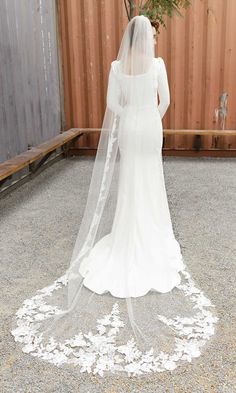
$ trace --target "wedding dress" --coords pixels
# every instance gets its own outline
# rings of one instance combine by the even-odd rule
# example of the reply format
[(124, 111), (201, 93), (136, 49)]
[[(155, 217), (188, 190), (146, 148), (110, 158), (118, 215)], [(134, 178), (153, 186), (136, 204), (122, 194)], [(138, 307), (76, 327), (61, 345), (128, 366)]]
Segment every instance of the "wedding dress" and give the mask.
[[(70, 364), (79, 367), (80, 371), (102, 375), (107, 372), (135, 375), (172, 370), (182, 361), (190, 361), (201, 354), (200, 349), (206, 348), (206, 342), (214, 333), (214, 325), (218, 319), (212, 303), (195, 284), (186, 268), (179, 243), (174, 235), (168, 203), (163, 172), (162, 155), (163, 132), (162, 119), (170, 103), (169, 87), (164, 59), (154, 56), (151, 23), (145, 16), (135, 16), (127, 25), (117, 58), (111, 64), (108, 82), (107, 104), (85, 209), (73, 252), (69, 269), (51, 285), (40, 290), (30, 299), (26, 299), (14, 318), (12, 334), (15, 340), (24, 344), (22, 351), (58, 366)], [(160, 101), (157, 106), (157, 93)]]
[[(160, 292), (167, 292), (182, 281), (178, 271), (183, 270), (184, 266), (179, 244), (174, 236), (166, 194), (162, 163), (162, 149), (163, 131), (161, 119), (164, 115), (169, 103), (169, 93), (164, 62), (161, 57), (153, 59), (153, 63), (148, 73), (136, 76), (136, 86), (139, 103), (128, 100), (124, 108), (120, 108), (115, 99), (119, 95), (118, 86), (112, 80), (120, 61), (113, 61), (111, 67), (115, 69), (110, 78), (107, 104), (109, 108), (120, 115), (119, 133), (118, 142), (120, 154), (120, 171), (119, 176), (118, 199), (111, 232), (98, 241), (88, 257), (84, 259), (80, 267), (80, 271), (84, 278), (84, 285), (99, 294), (109, 291), (113, 296), (124, 298), (130, 296), (135, 297), (145, 295), (149, 290), (154, 289)], [(131, 76), (123, 74), (119, 80), (120, 84), (119, 89), (125, 91), (128, 87)], [(159, 86), (160, 104), (157, 108), (156, 98), (157, 94), (157, 86)], [(145, 91), (142, 87), (145, 83)], [(140, 88), (142, 94), (138, 93)]]

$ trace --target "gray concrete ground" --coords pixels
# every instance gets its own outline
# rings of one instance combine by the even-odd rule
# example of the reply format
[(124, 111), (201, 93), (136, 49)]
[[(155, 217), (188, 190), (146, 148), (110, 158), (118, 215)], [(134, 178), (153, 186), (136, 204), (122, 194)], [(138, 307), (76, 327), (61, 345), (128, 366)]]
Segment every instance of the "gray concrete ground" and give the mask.
[(1, 254), (1, 350), (1, 376), (0, 393), (37, 393), (75, 393), (173, 393), (236, 393), (236, 351), (235, 260), (236, 234), (235, 213), (235, 160), (231, 158), (178, 158), (164, 157), (164, 169), (167, 192), (174, 230), (181, 247), (185, 262), (195, 281), (216, 306), (219, 319), (216, 334), (211, 338), (206, 353), (188, 364), (182, 365), (170, 372), (152, 374), (141, 378), (124, 378), (113, 376), (102, 378), (81, 374), (75, 369), (70, 370), (56, 367), (23, 353), (19, 343), (15, 343), (10, 333), (11, 320), (13, 315), (25, 299), (34, 295), (36, 290), (48, 285), (64, 273), (67, 268), (85, 204), (93, 159), (78, 157), (67, 160), (63, 159), (41, 173), (35, 178), (3, 198), (0, 202), (1, 216), (0, 232), (1, 236), (0, 250)]

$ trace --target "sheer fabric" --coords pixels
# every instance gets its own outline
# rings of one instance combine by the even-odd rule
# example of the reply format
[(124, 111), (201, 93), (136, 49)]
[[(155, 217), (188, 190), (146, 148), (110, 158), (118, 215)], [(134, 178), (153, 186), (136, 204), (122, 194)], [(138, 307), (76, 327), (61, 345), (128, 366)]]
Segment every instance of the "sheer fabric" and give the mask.
[(15, 339), (23, 344), (23, 351), (59, 366), (68, 365), (77, 366), (80, 371), (102, 375), (110, 372), (131, 375), (172, 370), (184, 361), (189, 361), (200, 355), (208, 340), (214, 333), (214, 324), (218, 320), (212, 303), (195, 284), (183, 261), (180, 245), (174, 235), (166, 192), (162, 161), (163, 126), (162, 121), (170, 103), (170, 95), (166, 68), (163, 58), (154, 56), (151, 22), (144, 16), (135, 16), (127, 25), (121, 43), (117, 59), (112, 61), (108, 77), (107, 102), (84, 213), (79, 229), (68, 270), (48, 287), (38, 290), (35, 296), (26, 300), (16, 314), (11, 332)]

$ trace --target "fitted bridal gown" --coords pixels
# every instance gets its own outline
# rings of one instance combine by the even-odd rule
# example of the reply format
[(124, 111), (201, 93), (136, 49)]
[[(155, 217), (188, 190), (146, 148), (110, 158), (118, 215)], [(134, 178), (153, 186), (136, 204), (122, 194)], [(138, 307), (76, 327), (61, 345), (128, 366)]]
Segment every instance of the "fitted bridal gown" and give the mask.
[[(136, 297), (144, 295), (150, 290), (155, 290), (161, 292), (167, 292), (180, 283), (181, 278), (178, 272), (184, 268), (180, 247), (174, 236), (164, 181), (162, 159), (162, 148), (163, 134), (162, 119), (169, 104), (169, 92), (164, 61), (161, 57), (153, 59), (152, 67), (146, 74), (131, 76), (122, 74), (119, 85), (110, 79), (110, 85), (107, 102), (108, 107), (120, 116), (118, 136), (118, 141), (120, 156), (120, 167), (118, 197), (112, 231), (97, 242), (87, 258), (81, 263), (80, 272), (84, 278), (84, 285), (99, 294), (108, 291), (114, 296), (123, 298), (129, 296)], [(135, 104), (126, 97), (126, 105), (122, 108), (119, 104), (118, 99), (120, 93), (126, 96), (126, 90), (129, 91), (129, 83), (131, 78), (135, 78)], [(118, 60), (111, 62), (115, 73), (120, 64)], [(157, 107), (157, 91), (160, 99), (160, 103)]]
[[(169, 91), (166, 71), (163, 58), (153, 58), (152, 65), (145, 74), (130, 75), (119, 72), (119, 59), (112, 62), (110, 71), (107, 98), (108, 110), (115, 114), (115, 125), (109, 137), (108, 147), (103, 157), (104, 144), (100, 145), (99, 154), (105, 159), (105, 166), (100, 165), (104, 160), (98, 160), (92, 180), (91, 197), (84, 214), (85, 220), (80, 226), (78, 247), (75, 246), (75, 265), (51, 284), (39, 290), (16, 311), (11, 332), (15, 340), (23, 344), (22, 351), (59, 367), (66, 365), (77, 366), (81, 372), (103, 375), (107, 372), (136, 376), (145, 373), (173, 370), (180, 363), (200, 356), (202, 348), (214, 333), (214, 325), (218, 318), (209, 308), (215, 307), (193, 281), (184, 264), (179, 243), (174, 236), (163, 175), (162, 152), (163, 131), (162, 119), (169, 105)], [(111, 172), (111, 159), (107, 161), (114, 150), (119, 152), (118, 179), (115, 185), (114, 211), (109, 210), (109, 204), (105, 206), (105, 222), (112, 217), (109, 229), (94, 241), (97, 218), (101, 216), (104, 187), (103, 179), (100, 185), (100, 172), (107, 179), (106, 174)], [(113, 115), (106, 111), (105, 125), (113, 124)], [(68, 293), (72, 293), (72, 307), (64, 306)], [(125, 98), (125, 105), (121, 105), (119, 99), (121, 92)], [(84, 259), (77, 265), (77, 250)], [(107, 141), (104, 126), (102, 140)], [(132, 89), (135, 101), (128, 95)], [(157, 106), (157, 93), (161, 102)], [(130, 82), (134, 88), (130, 89)]]

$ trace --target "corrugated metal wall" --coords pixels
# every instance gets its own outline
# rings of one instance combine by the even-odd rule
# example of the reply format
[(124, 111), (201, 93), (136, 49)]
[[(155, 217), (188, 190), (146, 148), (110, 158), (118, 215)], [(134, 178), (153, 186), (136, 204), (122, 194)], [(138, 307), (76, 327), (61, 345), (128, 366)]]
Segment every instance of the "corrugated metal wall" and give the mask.
[(0, 162), (10, 158), (28, 149), (29, 145), (34, 146), (60, 133), (61, 127), (61, 111), (59, 83), (56, 17), (55, 0), (0, 0), (0, 98), (1, 102), (0, 111)]
[[(171, 103), (163, 122), (164, 128), (177, 129), (219, 129), (215, 116), (215, 109), (219, 107), (219, 96), (224, 92), (228, 92), (228, 114), (225, 129), (236, 129), (236, 113), (235, 109), (236, 93), (235, 77), (236, 73), (236, 48), (235, 44), (236, 28), (235, 22), (236, 8), (236, 0), (192, 0), (192, 6), (187, 10), (182, 10), (183, 18), (175, 16), (171, 19), (167, 19), (167, 29), (160, 28), (161, 33), (157, 38), (156, 55), (163, 57), (166, 63), (170, 87)], [(115, 59), (118, 52), (120, 42), (127, 20), (123, 0), (60, 0), (59, 4), (61, 24), (65, 93), (66, 128), (75, 127), (101, 128), (105, 107), (105, 98), (108, 74), (111, 61)], [(236, 147), (235, 138), (231, 137), (204, 137), (202, 146), (207, 149), (213, 147), (215, 142), (223, 149)], [(193, 137), (187, 136), (167, 136), (164, 147), (173, 148), (191, 148), (193, 143)], [(98, 136), (86, 136), (78, 146), (96, 147)]]

